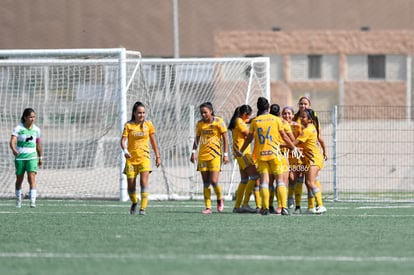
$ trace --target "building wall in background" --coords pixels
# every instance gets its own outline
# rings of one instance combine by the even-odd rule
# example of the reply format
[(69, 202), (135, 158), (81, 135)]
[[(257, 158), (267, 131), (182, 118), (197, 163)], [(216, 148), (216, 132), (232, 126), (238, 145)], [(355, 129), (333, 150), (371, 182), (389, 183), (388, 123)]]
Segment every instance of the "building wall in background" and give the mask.
[[(176, 0), (178, 4), (179, 29), (179, 53), (182, 57), (263, 55), (271, 57), (272, 77), (272, 97), (277, 98), (281, 104), (294, 104), (299, 96), (305, 94), (316, 98), (322, 108), (328, 108), (334, 104), (359, 105), (393, 104), (406, 105), (408, 101), (404, 71), (399, 69), (407, 54), (412, 55), (414, 23), (414, 0), (312, 0), (308, 1), (298, 0)], [(0, 49), (98, 48), (112, 48), (123, 47), (141, 52), (144, 57), (172, 57), (174, 53), (173, 0), (29, 0), (2, 0), (0, 7)], [(398, 68), (386, 73), (398, 79), (385, 79), (381, 81), (371, 81), (365, 78), (366, 70), (363, 63), (351, 67), (350, 56), (359, 56), (364, 60), (367, 54), (389, 54), (388, 68)], [(299, 66), (294, 60), (305, 62), (308, 54), (320, 54), (324, 56), (322, 79), (309, 81), (296, 78), (306, 78), (306, 68), (293, 72)], [(339, 94), (340, 78), (344, 79), (344, 95)], [(360, 32), (361, 27), (367, 27), (369, 32)], [(396, 56), (391, 62), (391, 56)], [(363, 76), (358, 80), (353, 78)]]
[[(145, 57), (172, 57), (174, 52), (173, 17), (173, 0), (29, 0), (2, 0), (0, 6), (0, 49), (65, 48), (104, 48), (121, 47), (141, 51)], [(358, 30), (363, 26), (368, 26), (372, 30), (414, 30), (414, 21), (411, 16), (414, 12), (414, 0), (308, 0), (228, 0), (224, 1), (210, 0), (176, 0), (178, 4), (179, 28), (179, 56), (188, 57), (214, 56), (214, 38), (217, 33), (225, 31), (269, 31), (273, 28), (278, 28), (284, 31), (301, 30)]]
[[(411, 57), (414, 52), (414, 31), (354, 31), (285, 31), (270, 32), (262, 32), (235, 31), (217, 33), (215, 37), (215, 54), (219, 56), (248, 55), (256, 55), (269, 56), (271, 61), (272, 100), (285, 104), (294, 105), (296, 100), (302, 95), (307, 95), (315, 98), (318, 103), (318, 108), (329, 109), (334, 105), (413, 106), (413, 99), (411, 85), (413, 74), (407, 75), (407, 71), (412, 71)], [(369, 71), (369, 56), (384, 56), (384, 77), (371, 77)], [(314, 78), (310, 76), (309, 56), (320, 55), (320, 77)]]

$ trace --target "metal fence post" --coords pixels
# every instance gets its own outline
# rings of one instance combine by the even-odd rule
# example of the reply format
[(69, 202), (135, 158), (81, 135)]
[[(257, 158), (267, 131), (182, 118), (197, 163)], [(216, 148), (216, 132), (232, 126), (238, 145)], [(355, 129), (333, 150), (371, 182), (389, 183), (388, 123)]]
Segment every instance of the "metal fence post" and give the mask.
[(333, 133), (333, 199), (334, 201), (338, 201), (338, 197), (337, 180), (337, 127), (338, 119), (337, 115), (338, 113), (338, 107), (336, 104), (333, 109), (332, 115)]

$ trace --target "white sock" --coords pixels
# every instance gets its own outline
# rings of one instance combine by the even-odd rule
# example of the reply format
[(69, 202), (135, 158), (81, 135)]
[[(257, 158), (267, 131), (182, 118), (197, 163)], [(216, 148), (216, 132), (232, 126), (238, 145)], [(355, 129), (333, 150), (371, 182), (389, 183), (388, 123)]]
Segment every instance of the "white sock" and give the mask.
[(16, 198), (16, 199), (21, 200), (21, 192), (22, 194), (21, 189), (17, 189), (15, 190)]
[(36, 189), (30, 189), (30, 200), (31, 202), (35, 202), (36, 200), (36, 192), (37, 194)]

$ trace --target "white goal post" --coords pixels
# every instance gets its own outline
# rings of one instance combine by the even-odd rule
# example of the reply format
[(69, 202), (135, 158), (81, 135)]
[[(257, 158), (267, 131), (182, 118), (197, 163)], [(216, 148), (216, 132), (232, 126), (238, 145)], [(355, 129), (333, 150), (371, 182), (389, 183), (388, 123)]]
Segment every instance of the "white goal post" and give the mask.
[[(31, 106), (37, 113), (36, 124), (41, 128), (44, 157), (44, 164), (37, 176), (39, 198), (94, 198), (127, 200), (125, 177), (122, 173), (124, 162), (119, 143), (123, 125), (130, 117), (134, 101), (142, 101), (147, 107), (147, 118), (153, 121), (163, 161), (162, 167), (153, 169), (150, 179), (150, 198), (194, 198), (201, 194), (201, 179), (189, 160), (190, 144), (194, 136), (194, 126), (199, 117), (198, 106), (205, 101), (212, 101), (216, 114), (228, 121), (237, 106), (247, 103), (254, 107), (259, 96), (270, 97), (269, 58), (211, 58), (177, 59), (142, 59), (139, 52), (117, 48), (113, 49), (8, 50), (0, 50), (0, 133), (1, 137), (0, 156), (0, 197), (13, 197), (15, 180), (13, 156), (9, 147), (11, 131), (19, 122), (24, 109)], [(232, 181), (238, 181), (234, 177), (234, 167), (228, 165), (223, 169), (220, 179), (227, 194), (231, 193)], [(28, 191), (27, 183), (23, 183), (24, 192)]]
[[(161, 151), (163, 164), (161, 169), (154, 169), (150, 177), (151, 187), (150, 197), (161, 199), (195, 199), (202, 198), (203, 188), (200, 173), (196, 171), (196, 167), (189, 161), (192, 145), (194, 138), (196, 122), (201, 118), (198, 107), (202, 103), (208, 101), (213, 104), (215, 114), (222, 117), (228, 123), (236, 107), (245, 104), (251, 105), (256, 113), (256, 106), (257, 98), (261, 96), (270, 99), (270, 85), (269, 58), (258, 57), (256, 58), (192, 58), (170, 59), (143, 59), (141, 63), (145, 82), (145, 89), (130, 89), (141, 93), (128, 94), (128, 102), (141, 99), (148, 107), (147, 115), (153, 122), (157, 131), (157, 138)], [(223, 165), (219, 180), (223, 187), (227, 198), (234, 192), (235, 182), (239, 181), (238, 167), (233, 164)]]

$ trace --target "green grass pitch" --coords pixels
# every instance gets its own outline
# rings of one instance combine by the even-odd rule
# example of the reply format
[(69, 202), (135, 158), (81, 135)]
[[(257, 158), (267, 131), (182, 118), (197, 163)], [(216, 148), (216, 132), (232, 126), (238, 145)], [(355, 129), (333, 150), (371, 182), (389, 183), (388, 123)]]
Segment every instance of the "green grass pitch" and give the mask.
[(0, 274), (14, 275), (27, 274), (37, 275), (112, 274), (292, 274), (414, 274), (414, 204), (363, 203), (365, 204), (326, 202), (328, 212), (322, 215), (263, 216), (255, 214), (231, 214), (234, 202), (226, 201), (225, 212), (202, 216), (203, 201), (150, 201), (146, 216), (129, 215), (129, 202), (103, 201), (39, 200), (35, 209), (30, 209), (26, 199), (21, 209), (15, 209), (13, 200), (0, 200)]

